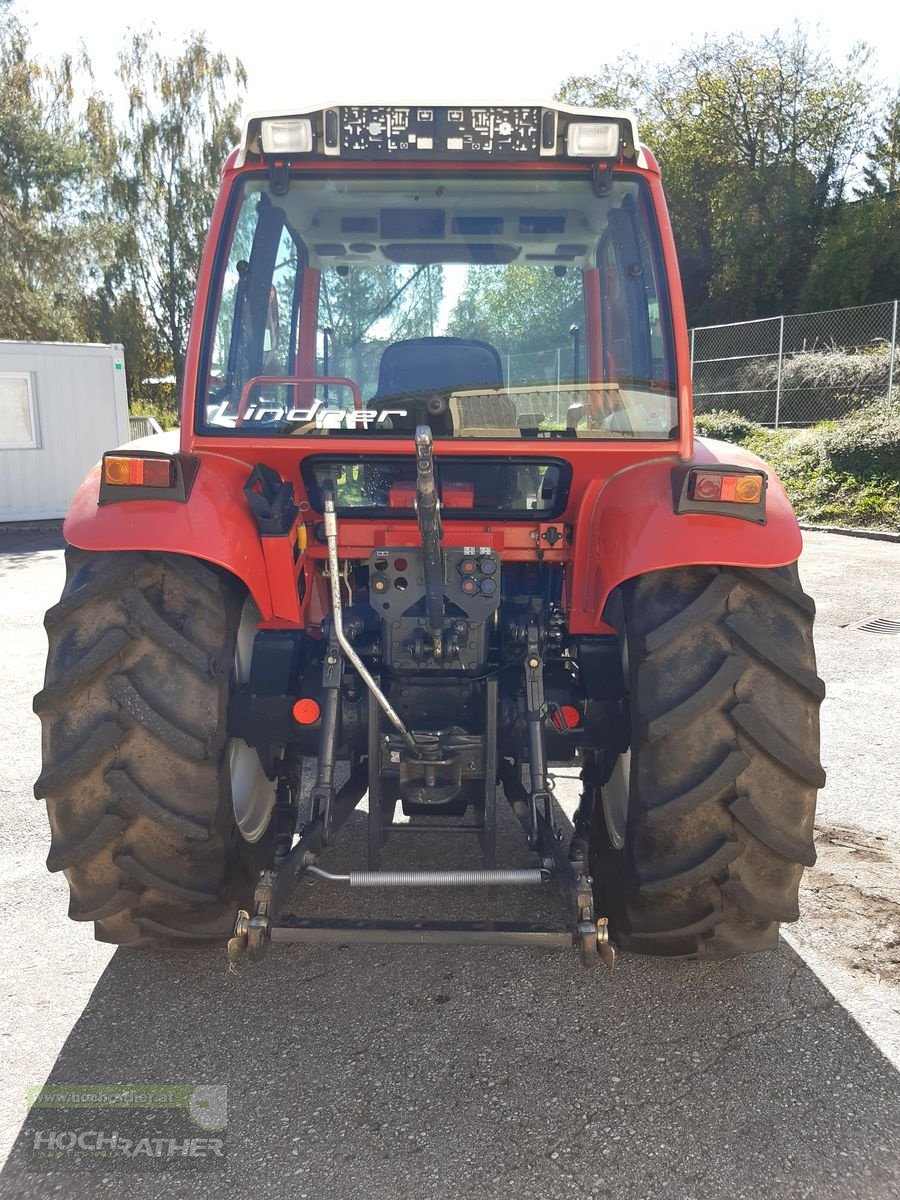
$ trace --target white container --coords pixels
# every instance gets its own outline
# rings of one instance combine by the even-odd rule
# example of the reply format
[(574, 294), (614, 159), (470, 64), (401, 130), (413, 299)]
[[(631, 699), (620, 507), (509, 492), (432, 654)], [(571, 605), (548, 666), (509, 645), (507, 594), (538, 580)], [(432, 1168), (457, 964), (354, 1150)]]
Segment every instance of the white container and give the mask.
[(119, 345), (30, 342), (0, 342), (0, 522), (57, 519), (65, 515), (74, 493), (84, 476), (105, 450), (116, 448), (130, 438), (123, 346)]

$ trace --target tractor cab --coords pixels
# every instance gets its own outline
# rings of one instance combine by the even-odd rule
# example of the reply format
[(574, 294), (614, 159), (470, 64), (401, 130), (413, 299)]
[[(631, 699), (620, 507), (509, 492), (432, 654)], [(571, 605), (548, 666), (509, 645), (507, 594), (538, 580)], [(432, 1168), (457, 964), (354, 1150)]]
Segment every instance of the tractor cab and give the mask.
[(428, 425), (436, 439), (557, 441), (619, 439), (654, 441), (678, 438), (677, 374), (672, 312), (649, 161), (637, 147), (634, 120), (624, 114), (572, 114), (561, 108), (432, 109), (372, 108), (323, 110), (306, 116), (250, 118), (217, 240), (206, 311), (194, 427), (197, 436), (290, 437), (377, 442), (411, 436), (418, 424)]

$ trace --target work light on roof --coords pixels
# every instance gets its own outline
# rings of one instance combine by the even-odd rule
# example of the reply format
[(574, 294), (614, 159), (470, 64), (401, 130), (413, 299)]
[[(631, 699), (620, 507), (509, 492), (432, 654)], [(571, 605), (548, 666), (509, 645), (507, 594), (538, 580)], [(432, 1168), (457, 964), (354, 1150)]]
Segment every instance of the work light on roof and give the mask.
[(314, 146), (312, 121), (308, 118), (293, 118), (289, 119), (263, 119), (260, 128), (260, 139), (262, 152), (266, 155), (283, 156), (311, 152)]
[(577, 122), (569, 124), (567, 132), (566, 147), (568, 156), (587, 157), (595, 159), (615, 159), (619, 155), (620, 127), (618, 122), (595, 121), (595, 122)]

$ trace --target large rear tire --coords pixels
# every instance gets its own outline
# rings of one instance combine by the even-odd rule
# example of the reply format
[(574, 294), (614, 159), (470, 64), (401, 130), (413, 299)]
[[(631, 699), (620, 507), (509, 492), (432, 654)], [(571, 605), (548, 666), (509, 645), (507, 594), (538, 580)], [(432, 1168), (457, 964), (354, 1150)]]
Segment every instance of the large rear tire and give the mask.
[(816, 794), (826, 779), (819, 760), (819, 709), (825, 687), (817, 675), (812, 638), (814, 602), (801, 590), (796, 565), (775, 570), (696, 567), (650, 573), (622, 587), (616, 624), (624, 627), (624, 659), (630, 688), (631, 746), (607, 784), (606, 808), (614, 814), (628, 806), (619, 834), (604, 817), (602, 788), (593, 806), (591, 863), (598, 914), (609, 917), (612, 936), (621, 948), (641, 953), (698, 958), (722, 958), (770, 949), (777, 944), (779, 923), (798, 919), (798, 888), (804, 867), (814, 863), (813, 828)]
[(64, 871), (70, 887), (69, 917), (94, 922), (96, 939), (117, 944), (184, 945), (229, 937), (237, 910), (250, 902), (256, 874), (268, 849), (270, 830), (247, 842), (236, 824), (231, 791), (232, 748), (227, 739), (226, 718), (245, 596), (238, 584), (225, 574), (184, 556), (146, 553), (92, 553), (67, 548), (67, 579), (61, 600), (45, 616), (49, 647), (45, 686), (33, 702), (43, 724), (43, 769), (34, 793), (46, 799), (52, 838), (47, 864), (50, 871)]

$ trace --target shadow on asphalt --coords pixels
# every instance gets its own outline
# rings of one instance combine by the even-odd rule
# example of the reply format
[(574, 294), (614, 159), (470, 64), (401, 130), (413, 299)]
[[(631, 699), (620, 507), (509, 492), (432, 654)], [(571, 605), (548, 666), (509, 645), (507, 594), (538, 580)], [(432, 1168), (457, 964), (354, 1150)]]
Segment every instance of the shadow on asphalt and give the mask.
[[(573, 954), (509, 949), (275, 947), (263, 963), (229, 972), (223, 948), (188, 954), (119, 951), (114, 955), (59, 1055), (48, 1082), (91, 1084), (200, 1083), (228, 1085), (228, 1161), (214, 1172), (191, 1171), (189, 1181), (119, 1169), (35, 1171), (29, 1159), (33, 1130), (47, 1127), (47, 1113), (31, 1111), (0, 1181), (4, 1196), (240, 1196), (295, 1195), (322, 1198), (534, 1197), (838, 1197), (895, 1195), (899, 1180), (897, 1137), (900, 1088), (896, 1071), (798, 956), (783, 942), (775, 954), (710, 966), (623, 957), (614, 973), (582, 971)], [(468, 893), (468, 910), (524, 919), (553, 915), (555, 899), (543, 895), (534, 903)], [(356, 813), (325, 864), (339, 868), (362, 858), (365, 815)], [(351, 915), (356, 909), (329, 884), (308, 890), (306, 910)], [(396, 911), (437, 918), (450, 912), (442, 895), (409, 893)], [(504, 860), (527, 862), (507, 811), (500, 825)], [(415, 854), (418, 862), (476, 863), (474, 855), (459, 851), (451, 862), (438, 841)], [(56, 1112), (52, 1128), (65, 1128), (66, 1114)]]
[(60, 531), (47, 531), (49, 532), (0, 533), (0, 579), (5, 574), (33, 566), (36, 557), (42, 553), (57, 552), (65, 547), (65, 541)]

